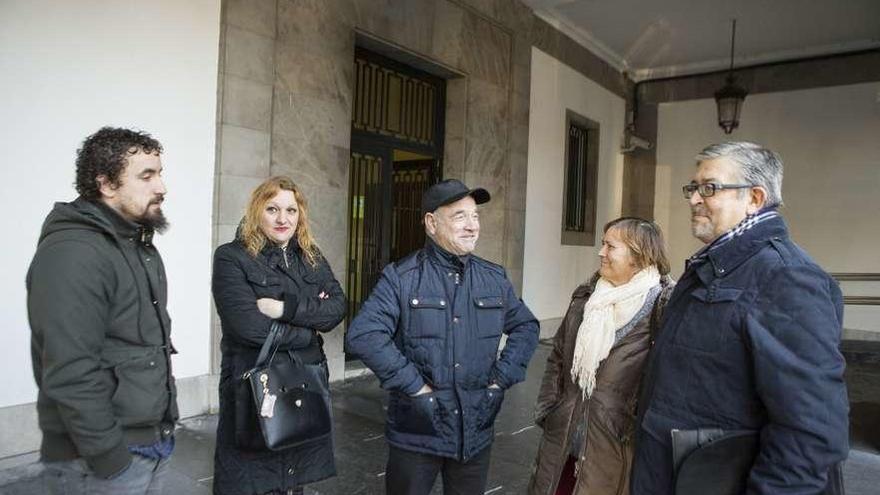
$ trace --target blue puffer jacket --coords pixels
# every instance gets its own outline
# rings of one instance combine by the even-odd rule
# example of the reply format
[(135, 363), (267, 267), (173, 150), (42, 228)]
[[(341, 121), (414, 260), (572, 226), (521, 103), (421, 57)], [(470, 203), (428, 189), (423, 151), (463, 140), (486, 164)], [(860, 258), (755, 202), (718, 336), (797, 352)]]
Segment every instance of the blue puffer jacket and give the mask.
[(740, 236), (710, 252), (708, 261), (690, 266), (679, 281), (669, 302), (652, 354), (643, 404), (646, 408), (638, 435), (631, 484), (633, 494), (672, 494), (671, 429), (708, 428), (760, 431), (759, 451), (748, 475), (748, 494), (816, 494), (824, 492), (828, 470), (848, 455), (848, 402), (844, 378), (844, 360), (838, 349), (842, 331), (842, 297), (838, 284), (790, 240), (782, 217), (775, 217), (758, 224)]
[[(503, 268), (473, 255), (460, 258), (443, 251), (429, 240), (426, 247), (385, 268), (376, 286), (347, 331), (346, 338), (347, 351), (359, 357), (377, 376), (389, 394), (386, 433), (389, 443), (399, 448), (466, 461), (492, 443), (494, 420), (501, 406), (505, 389), (524, 379), (527, 365), (538, 341), (538, 322), (521, 300), (517, 298)], [(412, 397), (426, 382), (434, 389), (433, 393)], [(499, 357), (498, 348), (502, 333), (509, 335)], [(497, 383), (502, 389), (488, 389), (491, 383)]]

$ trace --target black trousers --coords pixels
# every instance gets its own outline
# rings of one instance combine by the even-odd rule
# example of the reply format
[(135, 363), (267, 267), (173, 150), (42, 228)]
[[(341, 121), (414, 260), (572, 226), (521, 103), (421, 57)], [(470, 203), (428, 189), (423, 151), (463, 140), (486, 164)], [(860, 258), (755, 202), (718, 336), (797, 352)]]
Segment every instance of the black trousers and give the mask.
[(389, 445), (389, 456), (386, 468), (386, 494), (391, 495), (429, 495), (439, 472), (442, 473), (444, 495), (468, 495), (481, 494), (485, 492), (490, 461), (491, 446), (487, 447), (477, 455), (466, 462), (460, 462), (450, 458), (408, 451)]

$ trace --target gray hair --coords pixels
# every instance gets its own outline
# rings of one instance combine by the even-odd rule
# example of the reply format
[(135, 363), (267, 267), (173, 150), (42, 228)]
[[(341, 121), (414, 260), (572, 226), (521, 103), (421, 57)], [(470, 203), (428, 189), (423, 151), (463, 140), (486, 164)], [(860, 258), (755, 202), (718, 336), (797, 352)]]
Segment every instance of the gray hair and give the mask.
[(783, 204), (782, 195), (783, 164), (779, 156), (774, 152), (757, 144), (744, 141), (713, 144), (703, 149), (696, 157), (697, 162), (724, 157), (728, 158), (739, 165), (741, 180), (748, 184), (761, 187), (767, 191), (766, 206), (779, 206)]

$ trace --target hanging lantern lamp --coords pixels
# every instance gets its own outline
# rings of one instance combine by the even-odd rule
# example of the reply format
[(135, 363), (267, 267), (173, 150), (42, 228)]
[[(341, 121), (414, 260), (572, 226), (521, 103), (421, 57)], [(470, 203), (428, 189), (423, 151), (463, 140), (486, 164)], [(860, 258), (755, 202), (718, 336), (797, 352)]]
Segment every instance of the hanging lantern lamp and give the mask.
[(742, 106), (748, 91), (736, 83), (736, 79), (733, 72), (736, 26), (736, 19), (733, 19), (732, 24), (731, 51), (729, 72), (724, 86), (715, 92), (715, 96), (719, 126), (724, 130), (725, 134), (729, 134), (739, 126), (739, 122)]

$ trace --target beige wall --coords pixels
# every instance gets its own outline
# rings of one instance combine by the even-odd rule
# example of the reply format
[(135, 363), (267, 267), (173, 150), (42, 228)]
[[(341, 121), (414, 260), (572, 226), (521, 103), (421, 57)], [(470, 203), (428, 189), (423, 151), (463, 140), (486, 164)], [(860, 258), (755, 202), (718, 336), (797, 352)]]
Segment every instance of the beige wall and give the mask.
[[(728, 137), (715, 125), (716, 111), (713, 99), (660, 104), (655, 210), (656, 218), (668, 236), (674, 275), (681, 274), (684, 259), (701, 246), (690, 234), (688, 208), (680, 193), (681, 185), (690, 181), (694, 168), (693, 156), (706, 145), (725, 140), (751, 140), (764, 144), (781, 155), (785, 168), (783, 191), (785, 206), (781, 211), (790, 225), (792, 236), (828, 272), (880, 272), (880, 257), (876, 254), (880, 239), (880, 82), (786, 92), (760, 94), (747, 97), (739, 129)], [(855, 329), (880, 330), (880, 307), (846, 306), (845, 327)], [(844, 293), (850, 295), (880, 295), (880, 283), (843, 283)]]
[(601, 237), (601, 229), (597, 234), (597, 246), (570, 246), (561, 244), (561, 229), (563, 209), (566, 130), (565, 119), (567, 108), (597, 123), (600, 127), (600, 141), (597, 198), (597, 229), (620, 214), (621, 203), (623, 155), (619, 151), (624, 125), (625, 101), (537, 48), (532, 48), (531, 111), (529, 121), (529, 145), (527, 182), (523, 298), (540, 321), (563, 316), (569, 302), (569, 296), (578, 285), (588, 280), (598, 267), (598, 241)]
[(105, 125), (140, 128), (153, 134), (164, 145), (163, 166), (168, 193), (163, 207), (172, 227), (156, 239), (169, 278), (168, 308), (173, 320), (172, 339), (179, 353), (173, 359), (182, 414), (204, 414), (211, 407), (200, 386), (210, 371), (210, 295), (209, 291), (213, 192), (217, 51), (220, 11), (220, 0), (159, 0), (138, 3), (103, 0), (73, 2), (62, 0), (5, 0), (0, 3), (0, 144), (5, 152), (0, 172), (2, 218), (0, 228), (5, 234), (0, 273), (0, 372), (7, 378), (0, 393), (0, 458), (38, 448), (40, 439), (34, 404), (38, 390), (31, 375), (30, 334), (26, 311), (25, 274), (34, 252), (43, 220), (55, 202), (74, 200), (75, 153), (85, 137)]

